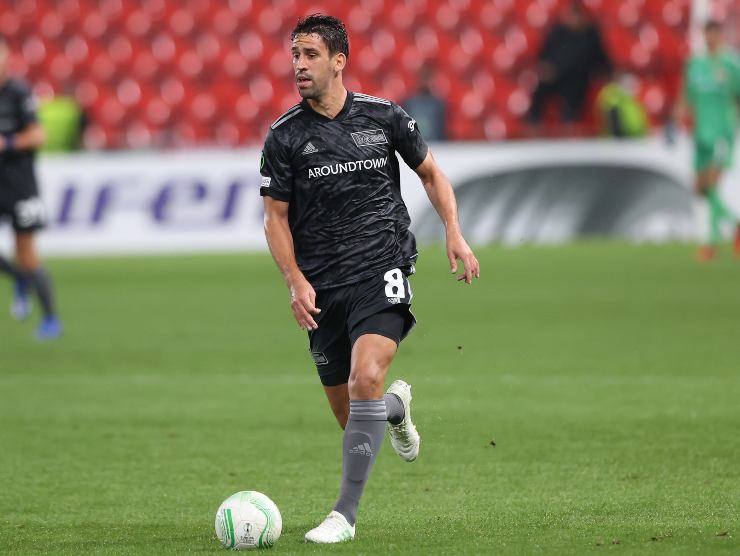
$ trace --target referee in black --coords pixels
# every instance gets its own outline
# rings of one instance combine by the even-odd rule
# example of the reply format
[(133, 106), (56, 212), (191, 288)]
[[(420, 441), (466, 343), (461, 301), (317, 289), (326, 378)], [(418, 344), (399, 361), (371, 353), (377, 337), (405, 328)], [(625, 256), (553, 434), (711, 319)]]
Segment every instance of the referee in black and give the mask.
[(44, 315), (36, 333), (37, 340), (56, 339), (62, 333), (62, 326), (56, 315), (50, 277), (40, 263), (35, 245), (34, 232), (43, 227), (45, 220), (45, 211), (39, 196), (34, 170), (35, 152), (45, 142), (45, 134), (37, 120), (35, 102), (27, 85), (21, 81), (8, 77), (9, 47), (4, 37), (0, 36), (0, 220), (10, 219), (15, 233), (16, 258), (14, 263), (0, 255), (0, 272), (9, 275), (15, 284), (11, 312), (17, 319), (25, 319), (30, 311), (29, 292), (37, 294)]
[(299, 21), (292, 33), (292, 57), (297, 88), (303, 100), (277, 119), (267, 134), (261, 162), (261, 190), (265, 208), (265, 230), (269, 247), (290, 291), (292, 311), (299, 326), (308, 331), (311, 353), (333, 412), (344, 431), (342, 480), (338, 499), (327, 518), (304, 536), (308, 542), (333, 543), (354, 539), (356, 515), (362, 491), (379, 450), (387, 426), (393, 448), (406, 462), (417, 459), (420, 438), (410, 416), (411, 386), (400, 380), (393, 382), (384, 396), (384, 381), (399, 344), (416, 322), (410, 311), (412, 292), (409, 282), (417, 255), (415, 239), (409, 229), (410, 219), (401, 195), (397, 151), (408, 166), (416, 171), (446, 230), (447, 254), (454, 274), (461, 259), (465, 270), (457, 279), (469, 284), (480, 275), (479, 263), (461, 233), (453, 189), (423, 140), (416, 122), (399, 106), (388, 100), (345, 90), (341, 75), (350, 54), (345, 25), (335, 17), (315, 14)]

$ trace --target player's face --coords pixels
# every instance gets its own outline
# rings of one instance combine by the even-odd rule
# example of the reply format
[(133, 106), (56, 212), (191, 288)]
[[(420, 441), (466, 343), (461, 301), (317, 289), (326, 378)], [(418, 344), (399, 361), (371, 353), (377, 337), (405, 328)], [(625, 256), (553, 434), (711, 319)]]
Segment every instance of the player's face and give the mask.
[(722, 34), (720, 29), (712, 27), (705, 31), (705, 38), (707, 49), (711, 52), (715, 52), (721, 48), (722, 42)]
[(306, 99), (318, 99), (328, 90), (331, 82), (343, 68), (345, 57), (340, 53), (330, 56), (328, 49), (322, 38), (316, 34), (299, 34), (294, 39), (291, 51), (296, 82), (299, 94)]

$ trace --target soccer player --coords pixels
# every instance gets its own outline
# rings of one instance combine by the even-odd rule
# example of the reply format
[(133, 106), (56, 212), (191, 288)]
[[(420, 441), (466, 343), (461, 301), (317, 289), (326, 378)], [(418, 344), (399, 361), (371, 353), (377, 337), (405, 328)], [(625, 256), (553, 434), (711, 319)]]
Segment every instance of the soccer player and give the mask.
[(409, 282), (417, 255), (414, 237), (409, 230), (410, 219), (400, 193), (398, 152), (408, 166), (415, 170), (446, 228), (447, 254), (454, 274), (461, 259), (465, 270), (457, 279), (469, 284), (480, 275), (479, 263), (461, 233), (453, 189), (423, 140), (416, 122), (396, 104), (384, 99), (345, 90), (341, 76), (350, 54), (345, 25), (335, 17), (315, 14), (300, 20), (292, 33), (292, 55), (296, 85), (303, 100), (278, 118), (268, 131), (261, 162), (261, 190), (265, 208), (265, 230), (269, 247), (290, 291), (292, 312), (298, 325), (308, 331), (310, 351), (334, 415), (344, 430), (342, 475), (339, 495), (332, 511), (321, 524), (304, 535), (307, 542), (332, 543), (354, 539), (356, 516), (361, 495), (383, 440), (387, 423), (393, 449), (407, 462), (417, 459), (420, 439), (410, 415), (411, 388), (399, 379), (383, 394), (384, 381), (399, 344), (416, 322), (410, 311), (412, 294)]
[(18, 319), (25, 319), (30, 311), (29, 292), (36, 291), (44, 316), (35, 335), (40, 340), (53, 339), (61, 335), (62, 327), (55, 313), (51, 279), (40, 263), (34, 241), (34, 232), (44, 226), (45, 214), (38, 192), (34, 169), (35, 151), (44, 144), (45, 135), (37, 120), (34, 100), (27, 85), (21, 81), (8, 77), (9, 48), (6, 40), (0, 35), (0, 220), (9, 217), (15, 232), (16, 259), (14, 263), (0, 256), (0, 272), (9, 275), (14, 282), (14, 296), (11, 312)]
[(737, 218), (721, 200), (717, 187), (723, 170), (730, 166), (738, 120), (736, 103), (740, 98), (740, 59), (723, 48), (721, 24), (715, 20), (705, 23), (704, 32), (707, 50), (705, 54), (692, 57), (687, 63), (684, 79), (684, 100), (679, 106), (679, 113), (688, 108), (693, 113), (695, 154), (695, 192), (701, 198), (705, 198), (709, 208), (710, 224), (708, 242), (701, 246), (697, 254), (697, 259), (703, 262), (714, 259), (719, 241), (722, 221), (731, 221), (736, 227), (734, 250), (736, 256), (740, 256), (740, 229)]

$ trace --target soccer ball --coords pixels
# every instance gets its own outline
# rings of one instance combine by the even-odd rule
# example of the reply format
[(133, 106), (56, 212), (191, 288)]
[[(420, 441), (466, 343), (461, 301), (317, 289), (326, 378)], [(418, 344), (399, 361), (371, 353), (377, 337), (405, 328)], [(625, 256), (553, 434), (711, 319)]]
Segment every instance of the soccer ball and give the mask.
[(282, 518), (279, 510), (273, 501), (265, 495), (256, 491), (242, 491), (234, 494), (225, 500), (218, 509), (215, 518), (215, 531), (219, 539), (226, 548), (237, 550), (259, 548), (268, 548), (274, 545), (280, 536), (282, 528)]

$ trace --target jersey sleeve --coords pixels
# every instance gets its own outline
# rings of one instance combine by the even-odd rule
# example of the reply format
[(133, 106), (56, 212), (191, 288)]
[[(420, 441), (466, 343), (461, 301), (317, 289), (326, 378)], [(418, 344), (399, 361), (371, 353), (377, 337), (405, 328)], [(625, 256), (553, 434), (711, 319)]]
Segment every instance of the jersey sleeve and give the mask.
[(426, 158), (428, 151), (428, 147), (423, 139), (416, 121), (402, 108), (396, 104), (392, 104), (392, 131), (394, 148), (401, 156), (406, 164), (412, 169), (416, 169)]
[(25, 83), (17, 82), (17, 106), (20, 128), (23, 129), (32, 124), (38, 122), (37, 109), (37, 102), (30, 89)]
[(289, 157), (286, 155), (284, 147), (277, 141), (273, 130), (269, 130), (262, 153), (260, 163), (260, 172), (261, 176), (260, 191), (260, 196), (269, 196), (275, 199), (286, 202), (290, 201), (293, 185), (293, 171), (291, 166)]

